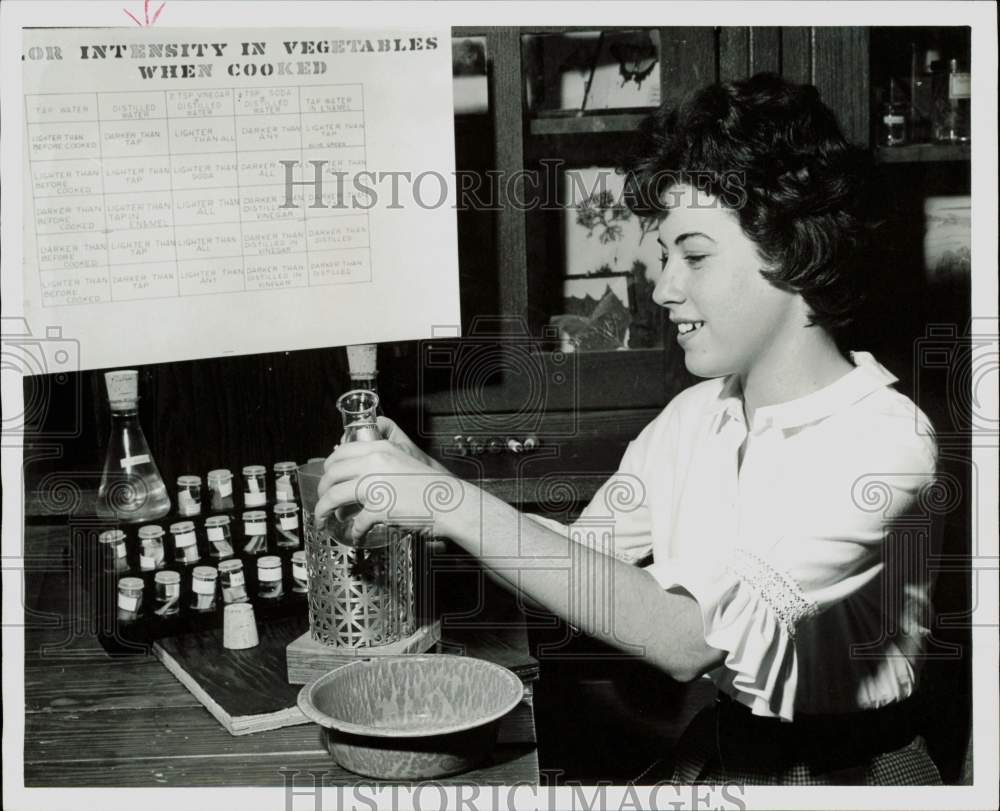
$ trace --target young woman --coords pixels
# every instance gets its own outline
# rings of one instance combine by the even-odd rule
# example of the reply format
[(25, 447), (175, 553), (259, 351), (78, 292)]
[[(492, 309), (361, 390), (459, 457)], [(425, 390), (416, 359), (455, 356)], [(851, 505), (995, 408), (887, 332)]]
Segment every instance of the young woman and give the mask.
[[(657, 116), (648, 131), (648, 149), (629, 175), (630, 206), (656, 221), (664, 258), (653, 297), (670, 314), (689, 371), (707, 379), (683, 392), (629, 445), (617, 474), (606, 483), (571, 528), (526, 515), (445, 472), (387, 420), (387, 441), (340, 446), (327, 460), (317, 514), (358, 500), (365, 508), (354, 522), (357, 534), (390, 517), (365, 502), (373, 480), (390, 484), (396, 496), (391, 518), (432, 515), (435, 534), (449, 537), (512, 586), (583, 631), (644, 658), (679, 681), (708, 674), (720, 690), (718, 701), (694, 720), (673, 755), (675, 781), (686, 782), (927, 784), (940, 781), (905, 703), (916, 687), (931, 588), (913, 535), (891, 533), (890, 523), (915, 511), (935, 472), (936, 450), (928, 421), (912, 402), (891, 388), (895, 378), (866, 353), (841, 354), (833, 333), (849, 322), (856, 306), (866, 228), (861, 212), (862, 166), (814, 88), (764, 75), (705, 88), (673, 114)], [(423, 494), (430, 483), (447, 482), (454, 497), (429, 508)]]

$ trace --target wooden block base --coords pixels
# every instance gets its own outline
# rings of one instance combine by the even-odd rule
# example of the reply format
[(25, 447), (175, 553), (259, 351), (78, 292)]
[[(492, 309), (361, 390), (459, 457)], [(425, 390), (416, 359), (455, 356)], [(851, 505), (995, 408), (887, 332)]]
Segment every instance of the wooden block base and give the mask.
[(440, 620), (422, 625), (414, 634), (394, 643), (372, 647), (352, 648), (340, 648), (328, 646), (313, 639), (309, 630), (289, 644), (286, 649), (287, 665), (287, 679), (290, 684), (305, 684), (339, 666), (356, 660), (384, 656), (425, 653), (440, 641)]

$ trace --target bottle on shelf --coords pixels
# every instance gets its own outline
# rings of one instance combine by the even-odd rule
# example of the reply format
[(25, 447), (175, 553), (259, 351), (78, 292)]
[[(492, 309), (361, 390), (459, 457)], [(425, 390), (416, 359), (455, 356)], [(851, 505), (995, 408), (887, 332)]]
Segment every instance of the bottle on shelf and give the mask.
[(904, 145), (908, 143), (909, 118), (910, 114), (910, 103), (901, 89), (896, 79), (890, 79), (888, 94), (882, 103), (879, 115), (879, 128), (878, 141), (881, 146), (891, 147)]
[(299, 502), (298, 467), (294, 461), (282, 461), (274, 463), (273, 468), (275, 479), (275, 502)]
[(232, 544), (230, 520), (229, 515), (216, 515), (208, 517), (205, 521), (205, 526), (207, 541), (208, 557), (215, 561), (225, 560), (234, 556), (234, 552)]
[(958, 59), (951, 59), (946, 62), (936, 62), (933, 80), (933, 104), (932, 125), (934, 142), (944, 144), (968, 144), (971, 139), (971, 75), (966, 65)]
[(188, 474), (177, 477), (177, 511), (179, 516), (186, 517), (198, 516), (202, 513), (201, 498), (201, 491), (202, 483), (201, 476)]
[(153, 458), (138, 418), (138, 374), (136, 370), (119, 370), (106, 373), (105, 379), (111, 413), (112, 425), (97, 500), (97, 512), (99, 516), (129, 523), (141, 523), (159, 519), (170, 511), (171, 504), (166, 487)]
[(189, 614), (195, 625), (204, 625), (210, 623), (218, 608), (218, 571), (214, 566), (206, 565), (200, 565), (194, 567), (191, 571), (189, 594)]
[(248, 509), (263, 507), (267, 504), (266, 469), (263, 465), (247, 465), (242, 468), (243, 484), (243, 506)]
[(233, 495), (232, 472), (227, 469), (215, 469), (208, 472), (207, 477), (207, 484), (209, 492), (209, 511), (219, 513), (232, 511), (235, 505)]
[(250, 510), (242, 514), (243, 532), (243, 540), (240, 550), (240, 556), (246, 558), (255, 558), (268, 552), (268, 544), (267, 513), (262, 510)]

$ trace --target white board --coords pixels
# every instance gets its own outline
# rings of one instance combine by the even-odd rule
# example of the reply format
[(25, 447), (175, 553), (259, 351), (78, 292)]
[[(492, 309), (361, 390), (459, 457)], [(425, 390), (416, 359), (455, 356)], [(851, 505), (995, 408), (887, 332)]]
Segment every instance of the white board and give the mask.
[(36, 335), (53, 328), (79, 342), (82, 369), (430, 337), (435, 325), (459, 325), (450, 33), (447, 28), (431, 30), (259, 29), (93, 29), (30, 29), (24, 32), (24, 314)]

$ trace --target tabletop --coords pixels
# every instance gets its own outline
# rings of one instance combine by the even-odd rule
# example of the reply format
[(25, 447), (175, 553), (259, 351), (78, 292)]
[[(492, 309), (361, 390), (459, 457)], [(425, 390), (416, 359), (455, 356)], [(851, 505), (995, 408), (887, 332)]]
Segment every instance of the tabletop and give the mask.
[[(339, 768), (322, 746), (319, 726), (306, 724), (236, 737), (229, 734), (179, 681), (151, 654), (116, 658), (106, 654), (97, 639), (95, 620), (81, 572), (71, 562), (68, 525), (36, 524), (25, 527), (24, 561), (25, 663), (24, 783), (26, 787), (118, 786), (123, 787), (191, 786), (287, 786), (290, 780), (312, 780), (306, 773), (323, 774), (323, 785), (371, 783)], [(525, 699), (502, 720), (492, 758), (478, 769), (437, 782), (488, 784), (539, 783), (539, 770), (531, 689), (527, 689)], [(503, 607), (504, 621), (466, 624), (466, 638), (528, 651), (527, 633), (509, 620), (518, 613), (514, 605)], [(450, 638), (446, 624), (442, 638)]]

